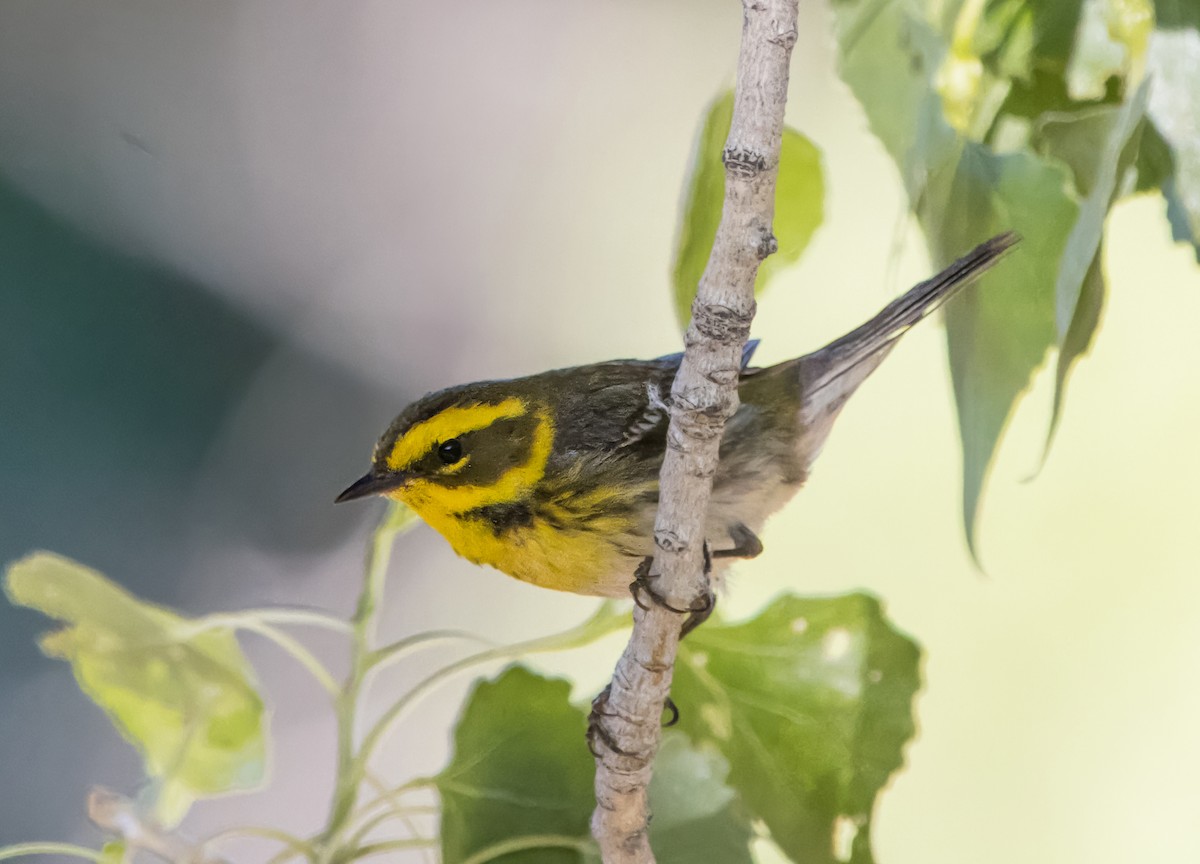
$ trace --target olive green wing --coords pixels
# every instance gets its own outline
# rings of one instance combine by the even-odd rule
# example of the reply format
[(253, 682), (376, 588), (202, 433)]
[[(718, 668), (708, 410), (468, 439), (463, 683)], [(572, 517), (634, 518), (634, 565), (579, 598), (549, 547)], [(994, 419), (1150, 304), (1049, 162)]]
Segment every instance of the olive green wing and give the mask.
[[(662, 449), (669, 418), (669, 397), (674, 378), (683, 359), (683, 353), (677, 353), (646, 362), (655, 368), (646, 384), (645, 399), (639, 401), (642, 406), (641, 411), (626, 421), (620, 447), (631, 448), (650, 443), (657, 451)], [(741, 368), (744, 374), (748, 374), (748, 366), (760, 340), (754, 339), (747, 342), (742, 351)]]
[[(640, 455), (650, 458), (661, 458), (669, 416), (668, 402), (671, 388), (683, 356), (679, 353), (650, 360), (620, 360), (563, 370), (547, 375), (549, 397), (556, 407), (556, 434), (555, 455), (571, 458), (584, 454), (622, 451), (626, 455)], [(743, 351), (742, 365), (746, 369), (759, 341), (751, 340)]]
[(567, 370), (563, 373), (571, 379), (552, 383), (552, 398), (556, 406), (556, 454), (570, 459), (589, 453), (605, 453), (628, 447), (653, 436), (660, 426), (665, 430), (665, 401), (678, 366), (667, 362), (624, 360)]

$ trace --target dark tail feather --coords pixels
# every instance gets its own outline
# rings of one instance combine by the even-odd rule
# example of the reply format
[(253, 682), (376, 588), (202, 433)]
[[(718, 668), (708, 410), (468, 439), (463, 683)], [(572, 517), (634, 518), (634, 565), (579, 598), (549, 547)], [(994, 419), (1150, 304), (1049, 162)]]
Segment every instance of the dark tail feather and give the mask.
[(881, 362), (904, 333), (960, 290), (974, 281), (1019, 242), (1020, 237), (1011, 231), (984, 242), (933, 277), (917, 285), (882, 309), (877, 315), (859, 327), (821, 349), (799, 359), (800, 384), (803, 403), (801, 411), (802, 440), (799, 448), (810, 464), (823, 444), (833, 422), (848, 398)]

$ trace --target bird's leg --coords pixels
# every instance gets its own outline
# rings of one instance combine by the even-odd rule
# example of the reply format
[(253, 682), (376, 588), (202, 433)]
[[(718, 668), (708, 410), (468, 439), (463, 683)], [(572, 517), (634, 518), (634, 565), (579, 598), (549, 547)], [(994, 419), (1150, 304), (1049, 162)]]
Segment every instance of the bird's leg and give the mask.
[[(716, 594), (707, 586), (713, 560), (721, 558), (754, 558), (763, 551), (763, 545), (757, 536), (743, 523), (736, 523), (729, 528), (729, 534), (734, 545), (729, 549), (712, 550), (706, 541), (703, 547), (703, 570), (706, 582), (705, 592), (687, 608), (676, 608), (651, 586), (657, 575), (650, 572), (654, 557), (648, 556), (639, 563), (629, 589), (636, 604), (644, 610), (650, 608), (642, 599), (643, 593), (655, 604), (670, 611), (687, 616), (682, 625), (680, 635), (681, 640), (711, 616), (716, 604)], [(619, 755), (628, 755), (618, 747), (613, 737), (604, 726), (602, 718), (613, 715), (606, 711), (610, 689), (606, 687), (593, 701), (588, 723), (587, 738), (590, 751), (599, 759), (598, 742)], [(669, 695), (664, 702), (664, 709), (672, 715), (663, 725), (667, 727), (675, 725), (680, 717), (680, 711)]]
[(712, 558), (736, 558), (749, 559), (757, 557), (763, 550), (763, 545), (759, 538), (745, 525), (739, 522), (731, 526), (728, 530), (730, 537), (734, 543), (733, 547), (726, 549), (712, 551)]
[[(671, 611), (688, 616), (681, 628), (681, 639), (710, 617), (716, 605), (716, 595), (709, 589), (688, 608), (682, 609), (670, 605), (650, 584), (656, 576), (649, 571), (654, 559), (648, 556), (641, 561), (635, 572), (634, 580), (629, 587), (636, 604), (643, 609), (650, 608), (640, 599), (643, 592), (656, 604)], [(706, 579), (712, 571), (712, 560), (722, 558), (739, 558), (748, 559), (756, 557), (764, 550), (759, 537), (744, 524), (739, 522), (732, 525), (728, 530), (733, 546), (726, 549), (712, 550), (706, 541), (703, 547), (703, 569)]]
[[(707, 541), (703, 547), (703, 570), (706, 582), (706, 591), (689, 608), (681, 609), (672, 606), (650, 584), (657, 576), (650, 573), (654, 557), (648, 556), (640, 562), (635, 572), (635, 577), (630, 586), (630, 591), (636, 604), (644, 610), (649, 608), (641, 598), (643, 592), (656, 604), (670, 611), (687, 616), (681, 627), (680, 636), (681, 640), (711, 616), (716, 604), (716, 596), (707, 586), (712, 563), (712, 556)], [(597, 721), (593, 722), (597, 714), (597, 702), (603, 697), (606, 704), (607, 691), (593, 702), (593, 710), (588, 733), (589, 747), (594, 750), (593, 726), (600, 733), (607, 735)], [(679, 708), (668, 695), (664, 703), (664, 710), (670, 712), (671, 716), (663, 725), (670, 728), (680, 720)], [(603, 742), (611, 747), (611, 739), (602, 737)]]
[[(729, 549), (711, 550), (707, 541), (704, 545), (704, 572), (707, 580), (712, 568), (712, 560), (720, 558), (741, 558), (748, 559), (756, 557), (763, 551), (763, 545), (758, 537), (745, 524), (738, 522), (727, 529), (735, 545)], [(694, 604), (682, 626), (680, 639), (682, 639), (711, 616), (716, 604), (716, 595), (709, 589), (700, 603)]]

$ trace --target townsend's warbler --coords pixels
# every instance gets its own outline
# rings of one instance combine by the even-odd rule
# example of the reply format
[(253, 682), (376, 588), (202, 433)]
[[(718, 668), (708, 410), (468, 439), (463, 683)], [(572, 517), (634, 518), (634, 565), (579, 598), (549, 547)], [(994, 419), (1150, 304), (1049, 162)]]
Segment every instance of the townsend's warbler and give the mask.
[[(633, 570), (654, 551), (652, 532), (658, 498), (658, 475), (664, 452), (670, 389), (682, 354), (647, 361), (621, 360), (546, 372), (524, 378), (461, 385), (432, 393), (410, 405), (394, 420), (375, 446), (371, 470), (337, 497), (338, 503), (379, 493), (404, 502), (444, 536), (459, 555), (542, 587), (603, 596), (627, 596)], [(907, 329), (992, 265), (1017, 241), (1013, 234), (995, 237), (895, 300), (868, 322), (816, 352), (766, 368), (748, 367), (755, 342), (744, 352), (739, 391), (740, 407), (725, 428), (706, 521), (706, 534), (716, 556), (751, 557), (762, 549), (754, 532), (801, 487), (841, 408)]]

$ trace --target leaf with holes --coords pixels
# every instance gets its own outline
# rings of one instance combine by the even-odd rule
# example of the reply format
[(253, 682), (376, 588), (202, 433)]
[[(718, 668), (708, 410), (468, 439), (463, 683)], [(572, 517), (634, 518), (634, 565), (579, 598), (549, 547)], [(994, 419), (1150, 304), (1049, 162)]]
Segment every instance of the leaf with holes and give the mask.
[[(594, 860), (595, 850), (589, 838), (589, 820), (595, 804), (593, 789), (594, 764), (585, 744), (586, 713), (570, 704), (568, 682), (545, 678), (517, 665), (493, 680), (479, 683), (467, 699), (454, 734), (454, 754), (448, 767), (436, 778), (443, 804), (441, 839), (444, 862), (451, 864), (512, 843), (521, 847), (493, 860), (524, 864), (578, 864)], [(651, 843), (660, 864), (681, 864), (711, 859), (726, 864), (753, 864), (748, 850), (752, 832), (749, 818), (735, 790), (725, 784), (729, 766), (724, 756), (713, 748), (695, 749), (682, 735), (668, 734), (658, 755), (650, 791), (652, 812)]]
[(698, 748), (714, 747), (730, 764), (727, 783), (737, 791), (747, 812), (767, 825), (776, 844), (795, 861), (823, 864), (849, 860), (857, 864), (873, 862), (870, 844), (872, 814), (878, 793), (903, 762), (903, 748), (915, 733), (911, 702), (919, 686), (919, 648), (885, 619), (879, 601), (864, 594), (830, 598), (781, 597), (751, 621), (730, 625), (708, 624), (696, 630), (681, 645), (672, 692), (681, 712), (680, 728)]
[(748, 812), (736, 791), (728, 785), (729, 762), (717, 749), (712, 747), (695, 748), (684, 735), (668, 730), (655, 760), (650, 795), (653, 817), (650, 828), (651, 845), (659, 864), (689, 864), (700, 861), (711, 861), (723, 864), (754, 864), (749, 846), (753, 833)]
[(68, 661), (82, 690), (104, 710), (121, 734), (142, 753), (147, 775), (155, 781), (154, 818), (168, 828), (178, 823), (195, 799), (258, 786), (265, 772), (264, 707), (249, 666), (229, 628), (204, 629), (171, 611), (137, 599), (95, 571), (62, 557), (41, 551), (9, 566), (4, 588), (11, 603), (32, 608), (64, 623), (64, 627), (41, 638), (41, 648), (47, 655)]

